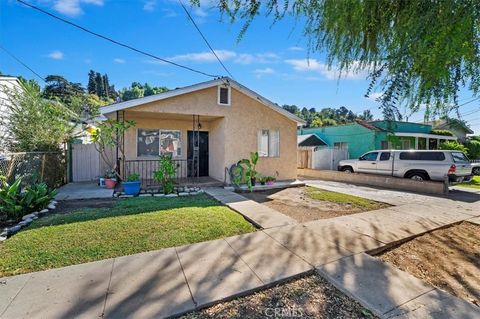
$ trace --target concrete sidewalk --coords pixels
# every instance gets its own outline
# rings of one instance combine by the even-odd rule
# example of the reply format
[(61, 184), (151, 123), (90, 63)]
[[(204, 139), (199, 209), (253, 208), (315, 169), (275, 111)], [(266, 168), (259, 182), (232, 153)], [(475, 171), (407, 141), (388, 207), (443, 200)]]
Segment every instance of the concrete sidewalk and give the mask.
[[(480, 318), (480, 309), (467, 302), (427, 285), (423, 282), (364, 253), (427, 231), (465, 220), (476, 220), (480, 215), (480, 210), (472, 211), (462, 205), (453, 204), (431, 207), (429, 201), (422, 203), (417, 202), (385, 209), (301, 224), (290, 224), (276, 212), (258, 211), (256, 205), (238, 205), (237, 209), (264, 226), (264, 230), (233, 237), (105, 260), (0, 279), (0, 318), (160, 318), (178, 315), (297, 276), (316, 270), (343, 291), (382, 317), (429, 318)], [(227, 204), (244, 203), (243, 196), (219, 189), (211, 189), (209, 193)], [(274, 227), (276, 218), (286, 226)]]
[(76, 183), (70, 183), (63, 186), (58, 189), (58, 193), (55, 197), (56, 200), (72, 200), (89, 199), (112, 198), (113, 196), (114, 190), (99, 187), (96, 182), (80, 182)]

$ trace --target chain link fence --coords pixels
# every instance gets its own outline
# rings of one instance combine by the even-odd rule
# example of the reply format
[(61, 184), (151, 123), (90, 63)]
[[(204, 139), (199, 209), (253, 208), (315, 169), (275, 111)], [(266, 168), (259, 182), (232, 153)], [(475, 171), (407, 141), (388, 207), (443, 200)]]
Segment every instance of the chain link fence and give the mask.
[(63, 153), (57, 152), (24, 152), (22, 153), (8, 153), (0, 156), (0, 175), (6, 177), (8, 182), (12, 182), (19, 177), (23, 177), (23, 185), (25, 186), (30, 185), (36, 182), (44, 182), (50, 187), (55, 188), (64, 184), (66, 180), (66, 159)]

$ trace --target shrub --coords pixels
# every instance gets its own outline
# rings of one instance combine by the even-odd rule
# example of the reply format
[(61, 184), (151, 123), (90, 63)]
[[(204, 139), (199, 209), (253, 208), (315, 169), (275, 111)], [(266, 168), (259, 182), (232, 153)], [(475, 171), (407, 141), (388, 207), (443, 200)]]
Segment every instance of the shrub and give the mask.
[(173, 178), (176, 172), (177, 167), (175, 163), (170, 156), (161, 156), (159, 162), (159, 170), (154, 172), (154, 180), (160, 183), (163, 189), (165, 195), (173, 192), (174, 188)]
[(468, 150), (468, 154), (471, 159), (480, 159), (480, 140), (470, 139), (472, 140), (467, 141), (465, 144)]
[(439, 149), (444, 150), (456, 150), (461, 151), (468, 155), (468, 149), (462, 144), (455, 141), (447, 141), (445, 142), (440, 144)]
[(45, 208), (54, 197), (57, 191), (51, 189), (44, 183), (35, 183), (31, 186), (26, 187), (23, 191), (21, 186), (22, 182), (22, 178), (17, 178), (11, 185), (2, 177), (0, 188), (0, 219), (12, 219), (16, 220), (31, 212)]
[(439, 130), (433, 130), (429, 133), (431, 134), (445, 136), (454, 136), (453, 133), (448, 130), (443, 130), (437, 129)]

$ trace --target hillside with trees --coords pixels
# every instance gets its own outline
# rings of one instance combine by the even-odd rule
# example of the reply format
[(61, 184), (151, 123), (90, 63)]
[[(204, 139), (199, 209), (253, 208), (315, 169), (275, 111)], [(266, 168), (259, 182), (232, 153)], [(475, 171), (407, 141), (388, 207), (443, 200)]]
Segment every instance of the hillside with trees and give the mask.
[(343, 106), (339, 108), (324, 108), (318, 111), (314, 108), (309, 109), (305, 107), (301, 108), (295, 105), (283, 105), (282, 108), (283, 108), (291, 113), (296, 115), (306, 121), (306, 128), (312, 127), (333, 126), (351, 123), (357, 120), (364, 120), (369, 121), (373, 120), (373, 116), (368, 109), (359, 114), (357, 114)]

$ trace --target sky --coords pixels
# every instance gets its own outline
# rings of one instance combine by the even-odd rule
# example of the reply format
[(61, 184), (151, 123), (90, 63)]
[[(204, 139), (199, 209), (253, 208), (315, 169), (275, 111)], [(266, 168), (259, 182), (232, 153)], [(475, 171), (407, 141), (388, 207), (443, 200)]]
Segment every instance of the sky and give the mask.
[[(192, 7), (184, 0), (193, 18), (229, 71), (237, 81), (278, 104), (294, 104), (301, 107), (317, 108), (344, 106), (359, 114), (368, 108), (376, 118), (382, 118), (375, 97), (381, 96), (381, 91), (374, 91), (370, 98), (364, 98), (369, 82), (366, 72), (344, 74), (339, 80), (337, 70), (327, 68), (324, 54), (307, 51), (307, 41), (303, 35), (303, 23), (290, 17), (273, 24), (271, 18), (260, 16), (253, 22), (243, 38), (237, 41), (243, 22), (232, 23), (226, 18), (222, 20), (217, 9), (210, 3), (202, 1), (201, 7)], [(0, 0), (0, 44), (40, 75), (59, 74), (71, 81), (86, 85), (88, 71), (92, 69), (98, 72), (108, 74), (110, 81), (118, 89), (128, 86), (133, 81), (171, 88), (186, 86), (211, 79), (158, 61), (100, 39), (25, 6), (13, 0)], [(160, 57), (215, 75), (227, 75), (210, 51), (177, 0), (26, 0), (31, 3), (87, 28)], [(0, 49), (0, 71), (5, 74), (21, 75), (28, 79), (36, 76)], [(476, 133), (480, 132), (480, 104), (478, 100), (460, 107), (460, 111)], [(410, 114), (407, 110), (402, 110), (411, 122), (423, 121), (423, 113)], [(463, 90), (459, 103), (471, 101), (472, 95)]]

